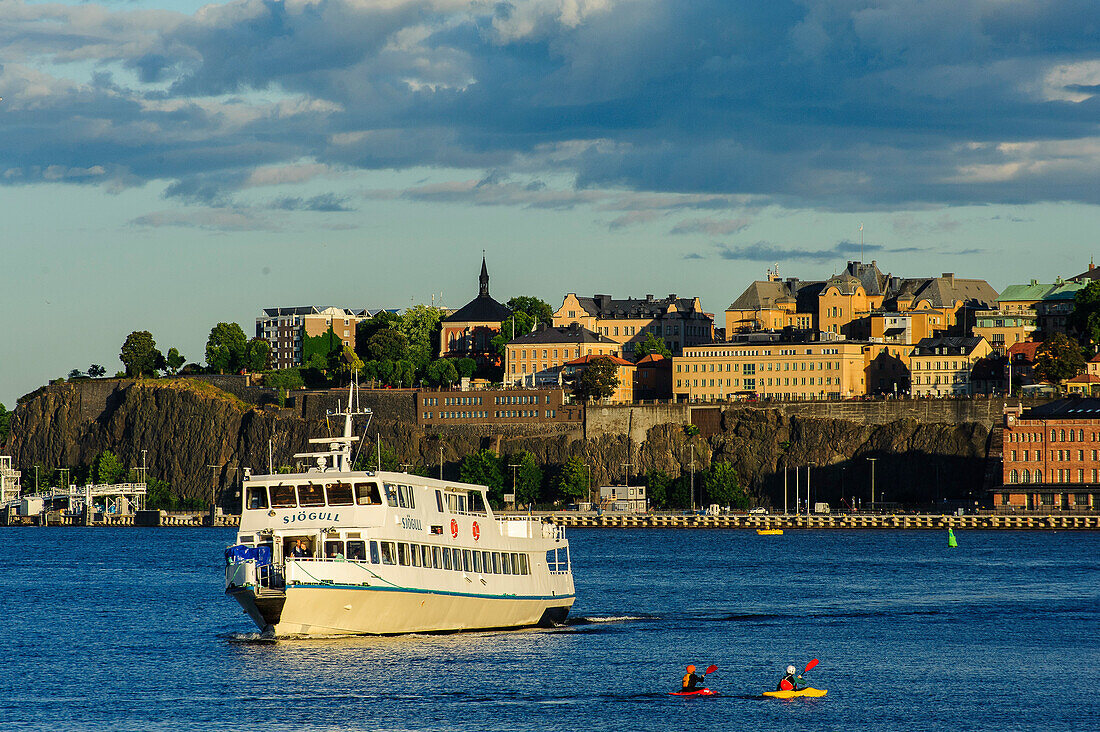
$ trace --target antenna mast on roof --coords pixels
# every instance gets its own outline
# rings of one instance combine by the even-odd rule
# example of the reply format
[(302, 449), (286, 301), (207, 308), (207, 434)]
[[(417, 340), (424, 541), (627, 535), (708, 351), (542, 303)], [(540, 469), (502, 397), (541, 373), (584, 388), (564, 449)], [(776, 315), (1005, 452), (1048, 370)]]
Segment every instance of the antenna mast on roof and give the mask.
[(864, 236), (863, 232), (864, 228), (863, 222), (861, 222), (859, 227), (859, 231), (861, 236), (861, 256), (860, 261), (862, 265), (864, 257)]

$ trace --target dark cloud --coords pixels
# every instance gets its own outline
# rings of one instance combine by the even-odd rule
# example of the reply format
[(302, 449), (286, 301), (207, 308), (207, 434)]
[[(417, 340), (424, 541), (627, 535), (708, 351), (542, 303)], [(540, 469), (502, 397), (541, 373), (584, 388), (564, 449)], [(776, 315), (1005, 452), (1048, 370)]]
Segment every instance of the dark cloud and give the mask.
[[(843, 241), (839, 242), (829, 249), (817, 250), (794, 247), (787, 247), (762, 240), (751, 244), (738, 246), (722, 245), (717, 246), (718, 255), (723, 259), (753, 261), (781, 261), (798, 260), (812, 262), (822, 262), (846, 258), (850, 255), (864, 253), (876, 253), (886, 251), (882, 246), (870, 244), (861, 245), (857, 242)], [(912, 251), (909, 249), (889, 250), (890, 251)]]
[(269, 207), (280, 210), (295, 211), (330, 212), (347, 212), (355, 210), (349, 206), (347, 197), (331, 193), (326, 193), (309, 198), (291, 197), (285, 197), (274, 200)]
[[(193, 16), (17, 2), (13, 16), (0, 25), (5, 134), (0, 139), (0, 181), (13, 184), (43, 181), (46, 169), (102, 169), (105, 174), (80, 180), (123, 185), (166, 179), (170, 197), (221, 205), (259, 167), (309, 161), (344, 169), (459, 168), (491, 171), (480, 183), (497, 191), (513, 176), (571, 176), (580, 192), (607, 189), (706, 196), (717, 211), (738, 197), (787, 206), (841, 209), (914, 208), (932, 205), (1066, 201), (1100, 203), (1100, 46), (1094, 0), (1017, 0), (1009, 4), (968, 0), (852, 0), (521, 2), (460, 5), (449, 0), (279, 2), (246, 0), (211, 6)], [(579, 200), (534, 189), (485, 199), (509, 205), (564, 207)], [(71, 81), (73, 61), (133, 72), (79, 81)], [(703, 224), (680, 223), (673, 233), (709, 233)]]

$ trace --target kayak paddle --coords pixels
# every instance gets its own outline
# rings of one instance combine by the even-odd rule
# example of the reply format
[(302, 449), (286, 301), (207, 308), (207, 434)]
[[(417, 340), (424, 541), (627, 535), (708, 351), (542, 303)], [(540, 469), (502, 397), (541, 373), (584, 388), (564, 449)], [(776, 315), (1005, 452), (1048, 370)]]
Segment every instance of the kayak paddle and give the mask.
[(810, 661), (806, 666), (802, 674), (804, 674), (816, 667), (819, 663), (819, 660), (815, 658)]
[(717, 669), (716, 665), (712, 664), (706, 668), (704, 672), (704, 676), (708, 674), (714, 673)]

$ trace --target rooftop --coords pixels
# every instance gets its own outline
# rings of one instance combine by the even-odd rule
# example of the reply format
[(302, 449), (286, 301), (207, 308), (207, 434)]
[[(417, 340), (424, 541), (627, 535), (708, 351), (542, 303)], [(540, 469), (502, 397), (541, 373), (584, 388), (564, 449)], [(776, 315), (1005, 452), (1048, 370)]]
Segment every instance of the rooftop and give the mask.
[(618, 342), (575, 324), (567, 326), (542, 327), (534, 331), (520, 336), (509, 342), (509, 344), (524, 345), (546, 343), (550, 344), (555, 343), (593, 343), (619, 346)]

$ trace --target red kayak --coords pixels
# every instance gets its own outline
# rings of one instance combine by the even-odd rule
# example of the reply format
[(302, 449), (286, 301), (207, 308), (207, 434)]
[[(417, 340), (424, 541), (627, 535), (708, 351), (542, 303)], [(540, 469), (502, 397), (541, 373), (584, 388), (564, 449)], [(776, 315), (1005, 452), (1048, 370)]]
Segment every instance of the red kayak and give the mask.
[(669, 692), (669, 695), (682, 696), (715, 696), (719, 693), (708, 688), (701, 688), (693, 691), (685, 692), (684, 691), (678, 692)]

